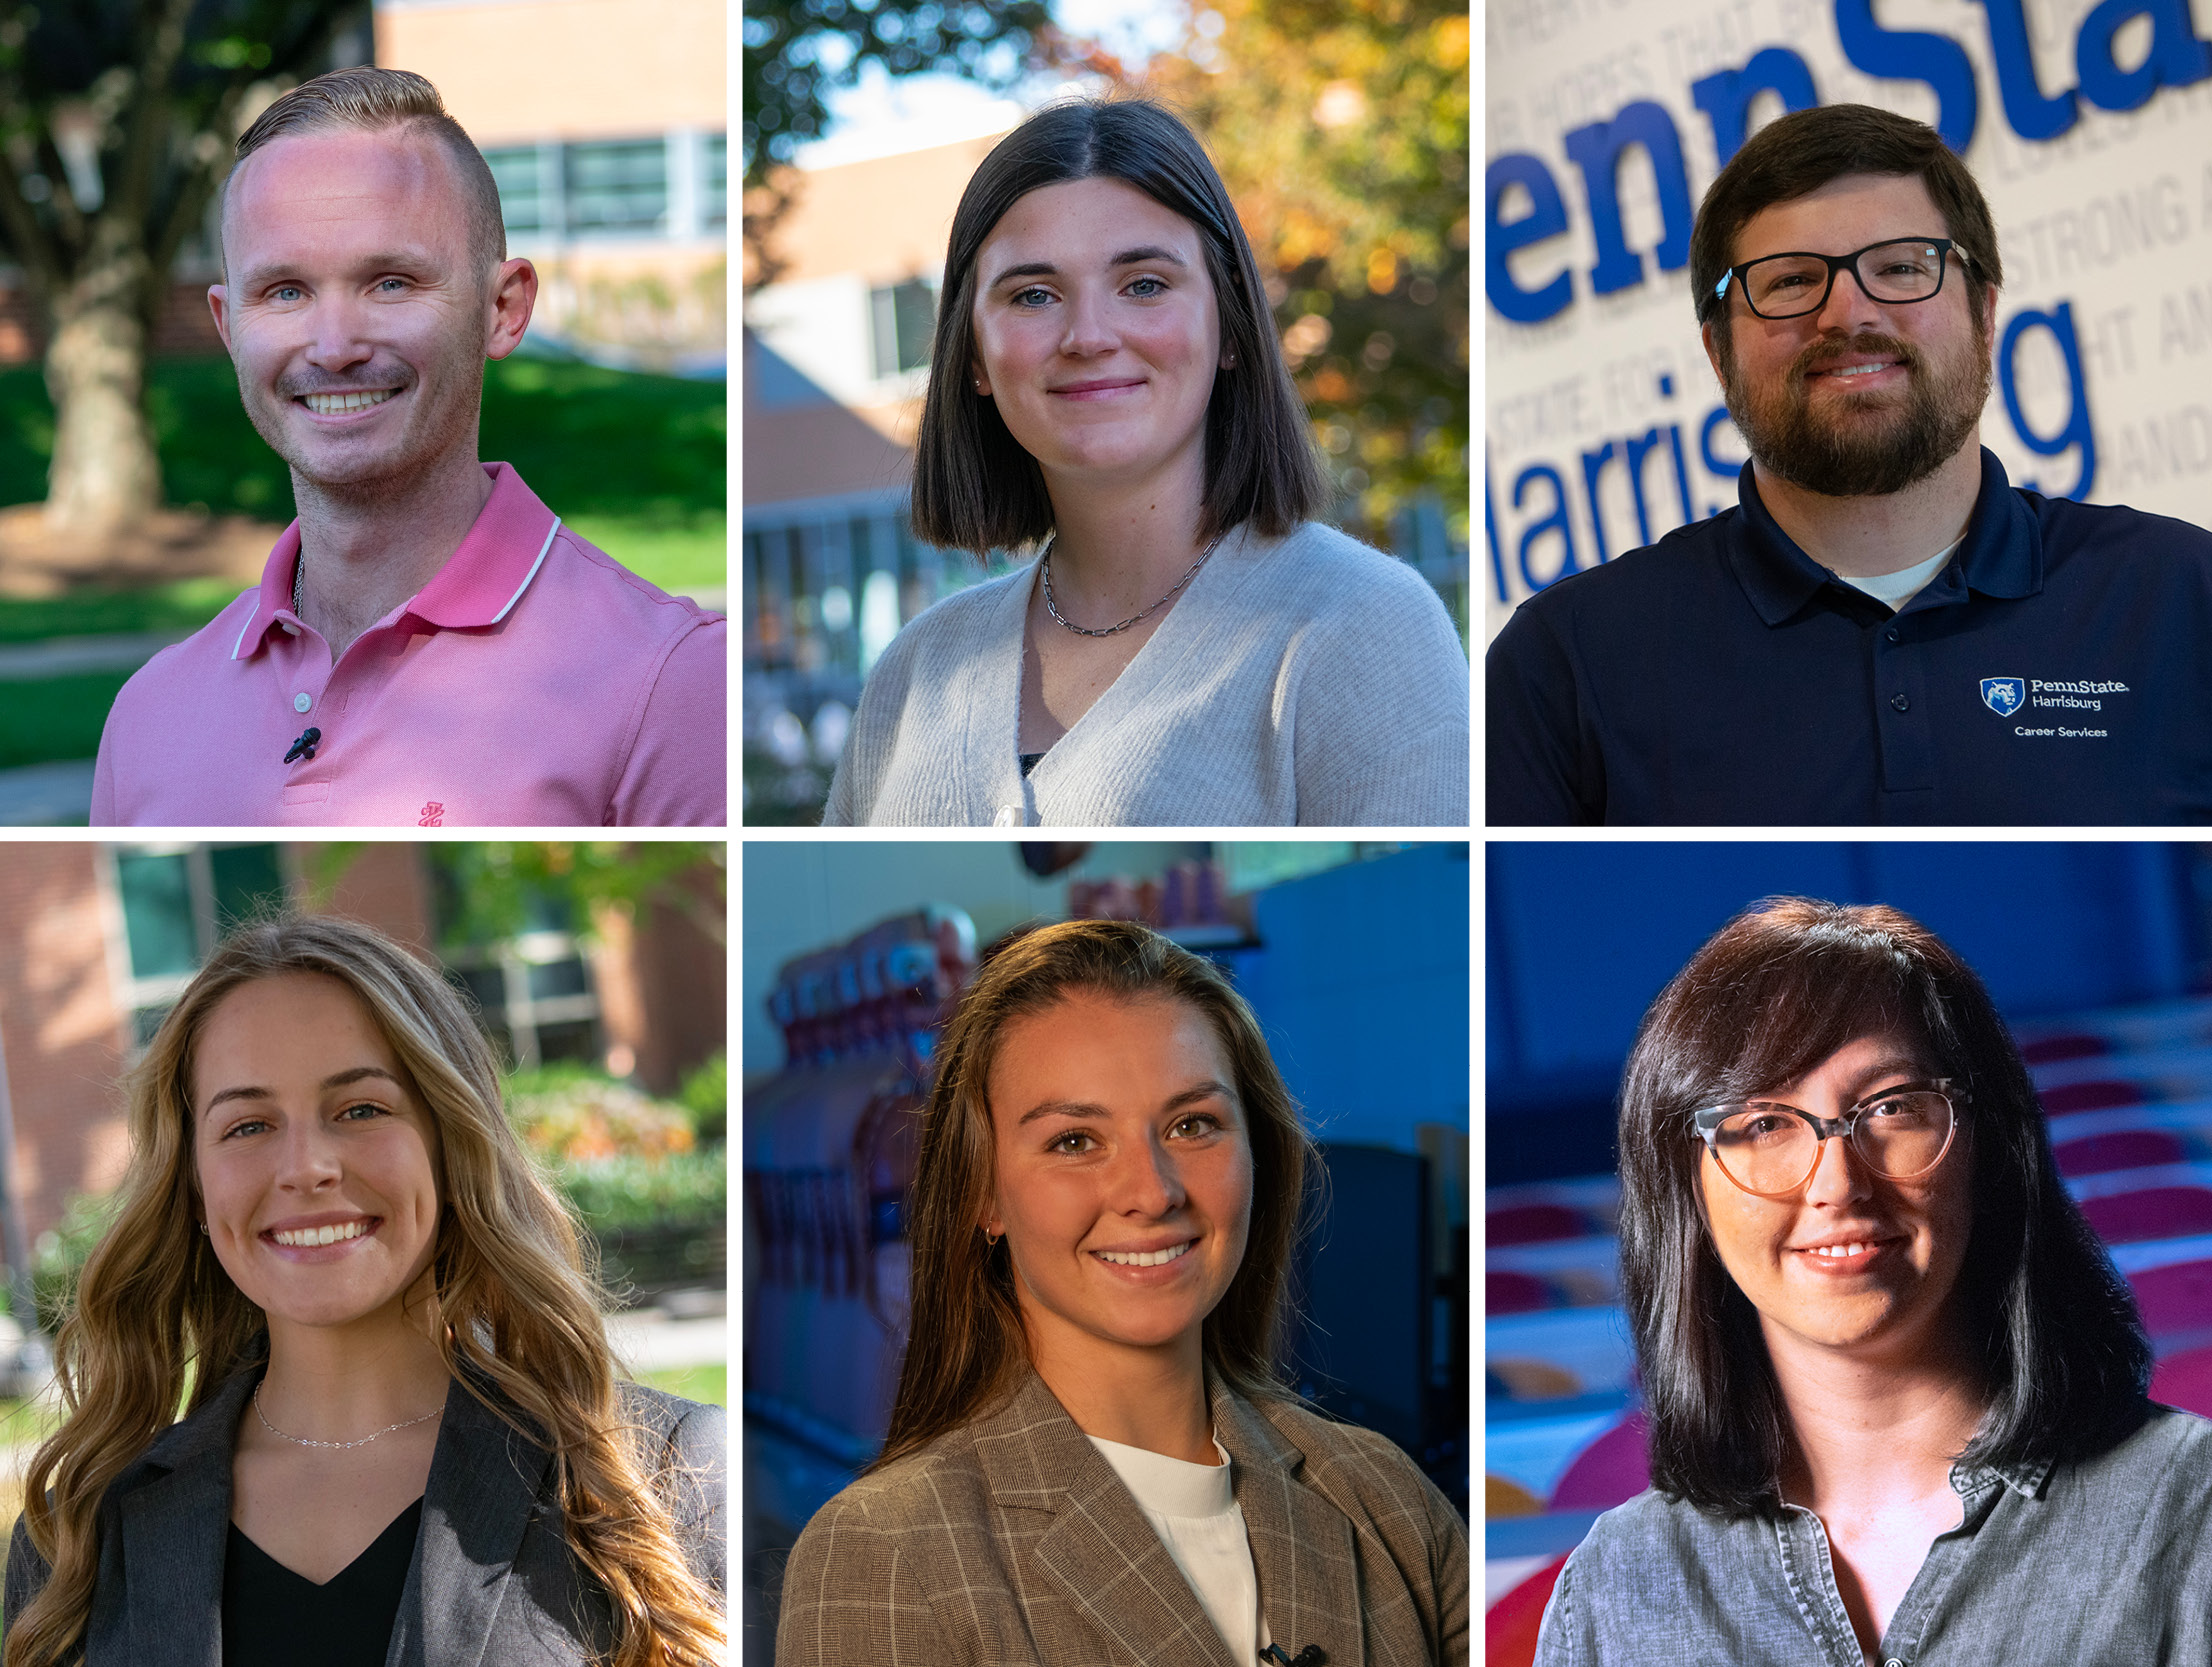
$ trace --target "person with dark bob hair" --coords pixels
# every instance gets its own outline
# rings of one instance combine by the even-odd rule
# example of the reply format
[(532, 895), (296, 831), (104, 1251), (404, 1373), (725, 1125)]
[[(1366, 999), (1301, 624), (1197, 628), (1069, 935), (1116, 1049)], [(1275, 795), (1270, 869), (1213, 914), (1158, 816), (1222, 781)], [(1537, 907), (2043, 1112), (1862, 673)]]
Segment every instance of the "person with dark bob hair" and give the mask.
[(823, 814), (826, 825), (1462, 825), (1467, 821), (1468, 666), (1443, 603), (1413, 570), (1318, 521), (1329, 495), (1281, 350), (1259, 268), (1221, 179), (1189, 128), (1159, 104), (1129, 99), (1062, 103), (1033, 115), (992, 150), (966, 188), (952, 225), (915, 460), (912, 517), (919, 538), (978, 555), (1043, 545), (1037, 561), (948, 598), (908, 625), (873, 667)]
[(1562, 1571), (1545, 1616), (1536, 1659), (1547, 1666), (1698, 1661), (1955, 1664), (2212, 1661), (2212, 1424), (2146, 1400), (2151, 1355), (2129, 1290), (2061, 1183), (2027, 1068), (1979, 980), (1944, 942), (1895, 909), (1777, 898), (1731, 920), (1665, 988), (1644, 1019), (1620, 1091), (1621, 1275), (1648, 1423), (1651, 1490), (1602, 1517)]
[(839, 1667), (868, 1662), (1054, 1667), (1114, 1661), (1234, 1667), (1364, 1661), (1376, 1667), (1464, 1667), (1469, 1650), (1469, 1553), (1465, 1523), (1405, 1453), (1381, 1436), (1319, 1416), (1282, 1386), (1275, 1365), (1283, 1295), (1312, 1149), (1253, 1014), (1218, 968), (1136, 923), (1084, 920), (1030, 930), (987, 958), (939, 1043), (908, 1207), (912, 1255), (910, 1332), (886, 1444), (868, 1471), (815, 1515), (787, 1561), (776, 1650), (779, 1667)]

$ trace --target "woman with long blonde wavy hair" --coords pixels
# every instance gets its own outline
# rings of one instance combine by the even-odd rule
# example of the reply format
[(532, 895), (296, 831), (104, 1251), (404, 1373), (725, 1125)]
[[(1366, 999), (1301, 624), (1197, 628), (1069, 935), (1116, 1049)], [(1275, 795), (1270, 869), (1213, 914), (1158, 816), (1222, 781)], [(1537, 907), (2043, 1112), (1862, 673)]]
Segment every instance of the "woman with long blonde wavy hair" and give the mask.
[(725, 1414), (618, 1379), (578, 1229), (504, 1118), (494, 1056), (463, 1001), (433, 968), (376, 931), (335, 919), (290, 917), (244, 927), (220, 947), (163, 1022), (128, 1084), (131, 1160), (115, 1222), (89, 1258), (56, 1348), (65, 1421), (34, 1457), (7, 1564), (5, 1667), (224, 1665), (312, 1659), (321, 1667), (590, 1662), (615, 1667), (686, 1667), (719, 1659), (723, 1648)]

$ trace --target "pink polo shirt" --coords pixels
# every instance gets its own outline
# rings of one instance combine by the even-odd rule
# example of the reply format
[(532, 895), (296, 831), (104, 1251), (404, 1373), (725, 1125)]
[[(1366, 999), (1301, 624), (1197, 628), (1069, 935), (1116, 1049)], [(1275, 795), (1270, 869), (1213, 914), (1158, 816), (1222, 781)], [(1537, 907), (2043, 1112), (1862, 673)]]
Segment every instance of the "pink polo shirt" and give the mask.
[[(99, 745), (91, 815), (93, 825), (726, 826), (727, 620), (662, 592), (565, 528), (507, 464), (490, 464), (491, 497), (453, 556), (423, 589), (352, 643), (333, 666), (327, 642), (291, 610), (291, 587), (301, 539), (297, 522), (276, 543), (260, 581), (192, 637), (157, 654), (119, 692)], [(284, 759), (311, 725), (322, 732), (313, 758)]]

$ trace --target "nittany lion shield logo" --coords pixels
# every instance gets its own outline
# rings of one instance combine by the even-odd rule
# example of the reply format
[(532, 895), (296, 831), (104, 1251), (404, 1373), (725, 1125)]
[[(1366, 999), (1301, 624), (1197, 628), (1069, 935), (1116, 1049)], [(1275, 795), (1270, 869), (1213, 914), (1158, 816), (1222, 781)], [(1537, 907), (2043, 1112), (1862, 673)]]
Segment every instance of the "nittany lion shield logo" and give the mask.
[(1983, 678), (1980, 683), (1981, 695), (1986, 705), (2000, 716), (2010, 716), (2020, 708), (2025, 698), (2024, 680), (2016, 677)]

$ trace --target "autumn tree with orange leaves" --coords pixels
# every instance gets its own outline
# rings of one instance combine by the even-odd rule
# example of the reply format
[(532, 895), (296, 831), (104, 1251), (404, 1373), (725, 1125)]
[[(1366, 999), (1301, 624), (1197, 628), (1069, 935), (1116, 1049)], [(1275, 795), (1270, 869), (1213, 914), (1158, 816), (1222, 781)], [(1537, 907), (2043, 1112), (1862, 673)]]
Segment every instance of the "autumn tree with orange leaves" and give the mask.
[(1387, 546), (1393, 521), (1423, 494), (1434, 494), (1456, 542), (1467, 539), (1470, 427), (1469, 12), (1444, 0), (1196, 0), (1182, 53), (1152, 60), (1142, 86), (1190, 118), (1219, 165), (1264, 269), (1287, 356), (1335, 476), (1366, 536)]

